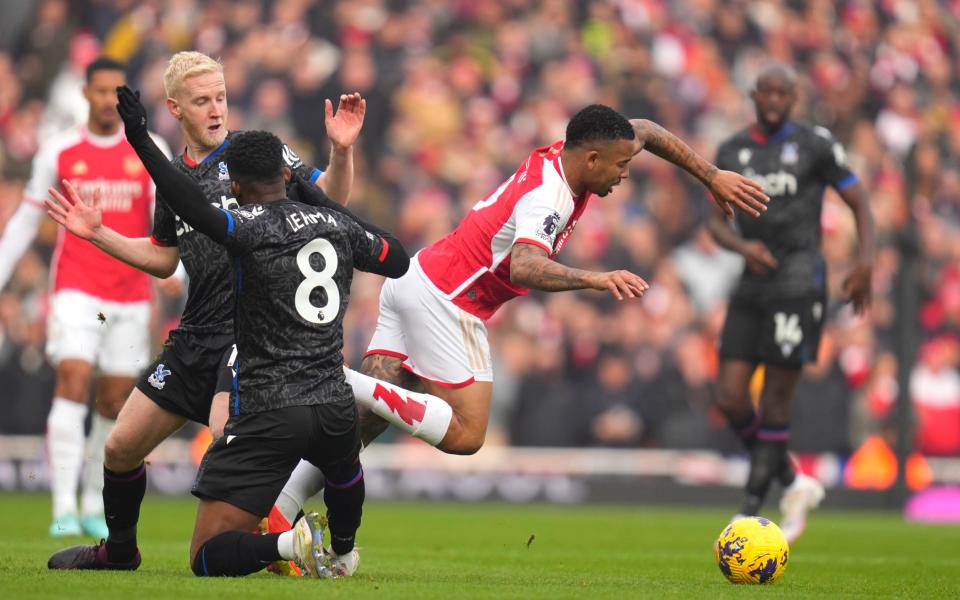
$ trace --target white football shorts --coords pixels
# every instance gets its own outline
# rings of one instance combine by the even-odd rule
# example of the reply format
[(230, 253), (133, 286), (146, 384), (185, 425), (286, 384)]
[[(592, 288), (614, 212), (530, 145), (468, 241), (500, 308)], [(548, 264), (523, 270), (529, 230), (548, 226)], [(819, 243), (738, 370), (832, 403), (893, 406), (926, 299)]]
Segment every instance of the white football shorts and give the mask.
[(55, 365), (65, 359), (76, 359), (86, 361), (99, 367), (101, 374), (136, 377), (148, 365), (150, 349), (150, 302), (113, 302), (100, 299), (77, 290), (61, 290), (52, 295), (48, 319), (46, 353), (50, 361)]
[(423, 273), (414, 256), (407, 274), (397, 279), (387, 279), (380, 292), (379, 316), (374, 334), (366, 354), (383, 354), (401, 358), (404, 367), (415, 375), (446, 387), (462, 387), (477, 381), (493, 381), (493, 371), (486, 327), (481, 319), (462, 310), (441, 294)]

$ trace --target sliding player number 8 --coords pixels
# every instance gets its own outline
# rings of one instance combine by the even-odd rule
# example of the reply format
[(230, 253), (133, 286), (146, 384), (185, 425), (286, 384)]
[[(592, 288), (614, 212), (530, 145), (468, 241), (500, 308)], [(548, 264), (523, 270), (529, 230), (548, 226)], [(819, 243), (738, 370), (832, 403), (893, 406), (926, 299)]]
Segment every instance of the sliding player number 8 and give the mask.
[[(307, 321), (316, 324), (325, 324), (334, 320), (340, 310), (340, 292), (333, 278), (338, 264), (338, 256), (333, 246), (327, 239), (317, 238), (303, 246), (296, 257), (298, 267), (305, 278), (297, 288), (295, 296), (295, 306), (300, 316)], [(314, 305), (310, 299), (313, 290), (319, 287), (326, 291), (326, 302), (321, 306)], [(316, 271), (310, 263), (310, 257), (315, 253), (320, 254), (324, 260), (325, 266), (321, 271)]]

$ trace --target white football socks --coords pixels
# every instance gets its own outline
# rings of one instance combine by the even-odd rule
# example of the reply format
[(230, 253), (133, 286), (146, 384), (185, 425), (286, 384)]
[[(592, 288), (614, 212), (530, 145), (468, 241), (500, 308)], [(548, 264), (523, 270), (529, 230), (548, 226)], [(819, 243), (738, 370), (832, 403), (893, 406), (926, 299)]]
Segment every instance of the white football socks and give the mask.
[(345, 367), (346, 382), (352, 386), (356, 402), (360, 405), (371, 409), (373, 413), (402, 430), (434, 446), (440, 443), (447, 432), (453, 413), (451, 406), (441, 398), (429, 394), (413, 392), (396, 385), (378, 380)]
[(292, 560), (296, 558), (294, 546), (295, 536), (295, 531), (292, 529), (285, 532), (281, 532), (277, 540), (278, 551), (282, 559), (287, 560)]
[(295, 468), (281, 492), (276, 501), (275, 506), (289, 523), (293, 524), (298, 513), (303, 507), (307, 499), (319, 493), (323, 488), (325, 481), (323, 473), (316, 467), (307, 461), (301, 460)]
[[(441, 441), (446, 434), (453, 414), (451, 406), (441, 398), (428, 394), (413, 392), (392, 384), (378, 380), (345, 367), (346, 382), (352, 386), (357, 404), (371, 409), (373, 413), (406, 432), (435, 446)], [(322, 471), (303, 459), (295, 468), (276, 501), (275, 506), (291, 525), (308, 499), (322, 490), (325, 482)]]
[(54, 399), (47, 421), (47, 435), (50, 469), (50, 482), (53, 501), (53, 515), (55, 519), (77, 512), (77, 489), (83, 460), (84, 446), (84, 421), (88, 410), (86, 405), (59, 397)]
[(115, 422), (95, 412), (92, 417), (91, 430), (86, 442), (84, 470), (81, 489), (81, 516), (95, 516), (103, 514), (103, 468), (105, 442)]

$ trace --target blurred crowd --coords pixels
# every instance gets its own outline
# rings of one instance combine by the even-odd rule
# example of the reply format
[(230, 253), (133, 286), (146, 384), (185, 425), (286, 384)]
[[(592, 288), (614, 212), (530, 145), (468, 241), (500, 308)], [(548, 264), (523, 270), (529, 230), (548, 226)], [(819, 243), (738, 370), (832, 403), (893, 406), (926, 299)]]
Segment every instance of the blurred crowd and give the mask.
[[(919, 350), (910, 380), (916, 438), (925, 454), (960, 455), (960, 78), (960, 2), (953, 0), (542, 0), (34, 0), (0, 0), (0, 226), (18, 205), (32, 155), (48, 133), (85, 119), (81, 69), (100, 52), (128, 63), (131, 84), (143, 91), (155, 130), (182, 149), (177, 124), (165, 109), (161, 75), (172, 52), (194, 48), (223, 60), (233, 129), (269, 128), (322, 168), (329, 150), (323, 131), (322, 100), (358, 90), (367, 100), (367, 116), (357, 151), (352, 208), (395, 232), (414, 250), (450, 232), (461, 216), (517, 168), (533, 148), (562, 138), (568, 116), (592, 101), (612, 105), (629, 117), (654, 119), (710, 158), (719, 142), (753, 120), (747, 94), (760, 67), (773, 60), (795, 65), (803, 81), (795, 118), (826, 126), (846, 145), (851, 164), (868, 191), (879, 235), (870, 315), (857, 318), (842, 301), (840, 283), (853, 264), (856, 237), (851, 214), (832, 192), (826, 193), (822, 224), (831, 300), (819, 361), (808, 368), (795, 405), (793, 444), (798, 450), (851, 452), (870, 436), (888, 434), (897, 392), (897, 288), (905, 257), (918, 253), (915, 333)], [(496, 375), (491, 438), (520, 445), (700, 448), (737, 449), (712, 403), (717, 341), (729, 293), (742, 268), (740, 258), (719, 249), (703, 226), (710, 207), (700, 183), (656, 157), (641, 153), (623, 185), (588, 209), (560, 258), (564, 263), (596, 269), (630, 268), (653, 283), (644, 300), (618, 303), (598, 292), (534, 294), (506, 305), (490, 323)], [(22, 397), (25, 427), (40, 427), (50, 374), (43, 361), (46, 270), (56, 230), (49, 223), (0, 299), (0, 385)], [(346, 359), (357, 365), (376, 321), (379, 279), (357, 276), (346, 326)], [(156, 321), (158, 342), (180, 302), (170, 289), (161, 292)]]

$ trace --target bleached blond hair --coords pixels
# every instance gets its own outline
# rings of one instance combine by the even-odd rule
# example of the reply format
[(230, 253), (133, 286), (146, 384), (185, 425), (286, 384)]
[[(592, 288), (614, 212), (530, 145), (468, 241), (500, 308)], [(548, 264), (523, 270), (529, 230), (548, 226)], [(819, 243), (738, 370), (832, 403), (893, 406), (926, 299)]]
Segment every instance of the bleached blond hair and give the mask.
[(173, 97), (184, 80), (199, 75), (216, 72), (223, 73), (223, 66), (219, 61), (197, 51), (183, 51), (175, 54), (170, 58), (167, 68), (164, 73), (164, 87), (167, 98)]

